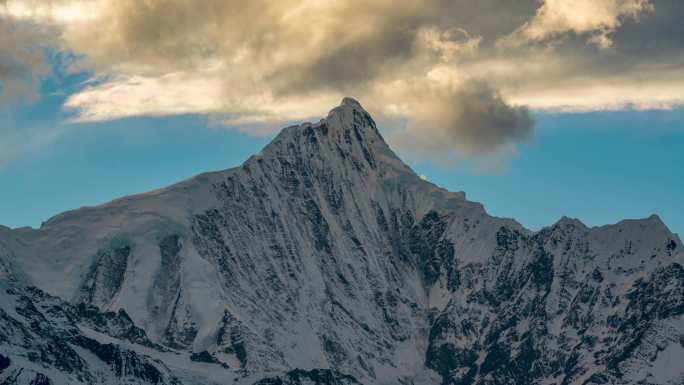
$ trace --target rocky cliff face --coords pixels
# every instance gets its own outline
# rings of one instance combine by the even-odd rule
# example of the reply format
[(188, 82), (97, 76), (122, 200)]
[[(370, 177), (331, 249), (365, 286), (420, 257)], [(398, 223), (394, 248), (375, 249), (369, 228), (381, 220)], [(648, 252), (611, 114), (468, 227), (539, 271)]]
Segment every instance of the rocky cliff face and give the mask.
[[(32, 360), (31, 351), (69, 352), (58, 347), (26, 347), (16, 339), (0, 339), (0, 353), (11, 361), (0, 373), (0, 381), (11, 383), (44, 380), (54, 383), (97, 383), (104, 378), (148, 383), (329, 384), (681, 384), (684, 372), (676, 363), (684, 353), (684, 274), (681, 242), (656, 216), (592, 229), (568, 217), (538, 232), (529, 232), (513, 220), (490, 217), (480, 205), (422, 180), (397, 158), (384, 141), (369, 114), (355, 100), (346, 99), (321, 122), (285, 128), (267, 147), (236, 169), (201, 175), (168, 188), (58, 215), (38, 229), (0, 229), (0, 275), (19, 288), (32, 285), (69, 301), (59, 305), (75, 315), (65, 336), (59, 316), (39, 310), (53, 338), (31, 331), (42, 344), (61, 344), (73, 350), (66, 366), (56, 359)], [(3, 322), (25, 328), (37, 316), (26, 317), (8, 305)], [(117, 364), (110, 356), (127, 356), (125, 365)], [(95, 325), (78, 317), (107, 319)]]

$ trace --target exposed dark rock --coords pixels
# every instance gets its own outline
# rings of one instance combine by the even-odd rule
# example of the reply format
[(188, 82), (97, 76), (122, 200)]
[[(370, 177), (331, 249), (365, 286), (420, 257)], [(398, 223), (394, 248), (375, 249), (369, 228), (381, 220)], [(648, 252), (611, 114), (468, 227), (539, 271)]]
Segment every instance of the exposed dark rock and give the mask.
[(317, 369), (309, 370), (295, 369), (281, 376), (266, 378), (258, 381), (253, 385), (349, 385), (360, 384), (354, 377), (342, 374), (330, 369)]
[(92, 265), (88, 275), (82, 284), (81, 291), (80, 300), (90, 304), (101, 305), (105, 305), (115, 297), (120, 290), (123, 283), (125, 273), (128, 266), (128, 259), (132, 248), (128, 245), (123, 245), (106, 250), (102, 250), (98, 252)]
[(120, 348), (120, 346), (112, 344), (102, 344), (87, 337), (79, 336), (73, 342), (92, 352), (100, 359), (109, 365), (115, 375), (120, 378), (129, 377), (137, 378), (149, 383), (156, 384), (163, 383), (164, 378), (160, 371), (146, 360), (134, 352)]
[(199, 352), (195, 352), (190, 355), (190, 360), (197, 362), (212, 363), (218, 363), (220, 362), (207, 351), (205, 350), (206, 351)]
[(10, 366), (11, 365), (11, 361), (9, 357), (3, 356), (1, 353), (0, 356), (0, 372), (4, 370)]

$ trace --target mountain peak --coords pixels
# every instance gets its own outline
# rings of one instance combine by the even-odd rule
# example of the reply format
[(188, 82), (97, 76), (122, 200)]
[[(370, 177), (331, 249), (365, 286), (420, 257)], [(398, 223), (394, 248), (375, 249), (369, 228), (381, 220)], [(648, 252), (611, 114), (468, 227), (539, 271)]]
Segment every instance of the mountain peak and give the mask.
[(359, 102), (355, 99), (351, 97), (344, 97), (342, 100), (340, 105), (344, 106), (346, 105), (363, 109), (363, 108)]
[(344, 97), (338, 106), (335, 107), (330, 110), (327, 117), (322, 121), (334, 121), (336, 116), (340, 118), (338, 123), (347, 124), (353, 123), (354, 118), (356, 118), (356, 124), (362, 128), (366, 126), (370, 126), (375, 130), (375, 123), (368, 112), (364, 108), (358, 100), (350, 97)]
[[(323, 120), (326, 121), (335, 120), (336, 115), (341, 118), (339, 123), (346, 124), (352, 123), (353, 118), (357, 116), (357, 120), (356, 124), (360, 126), (371, 126), (375, 129), (375, 124), (370, 115), (363, 107), (360, 102), (353, 98), (349, 97), (344, 97), (339, 105), (330, 110), (327, 117)], [(364, 117), (363, 121), (358, 121), (358, 117)]]
[(375, 122), (371, 116), (355, 98), (345, 97), (338, 106), (331, 109), (325, 118), (316, 123), (305, 123), (284, 128), (278, 136), (261, 152), (259, 156), (278, 157), (308, 154), (301, 159), (308, 159), (312, 156), (327, 158), (327, 164), (351, 165), (358, 169), (375, 169), (381, 165), (388, 165), (393, 168), (409, 171), (408, 167), (391, 150), (378, 130)]

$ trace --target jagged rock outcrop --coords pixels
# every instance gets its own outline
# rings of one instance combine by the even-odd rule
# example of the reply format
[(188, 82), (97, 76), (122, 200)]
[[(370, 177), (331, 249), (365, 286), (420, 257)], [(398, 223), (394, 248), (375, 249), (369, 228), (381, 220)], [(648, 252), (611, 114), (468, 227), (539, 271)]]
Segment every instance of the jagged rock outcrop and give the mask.
[[(24, 288), (2, 283), (2, 300), (0, 304), (0, 346), (2, 350), (0, 357), (0, 384), (89, 384), (112, 383), (143, 384), (171, 384), (180, 383), (163, 363), (141, 352), (143, 350), (161, 354), (167, 350), (147, 340), (145, 332), (134, 326), (125, 313), (101, 312), (91, 306), (70, 304), (32, 287)], [(128, 343), (139, 344), (137, 349), (128, 348)]]
[[(53, 344), (43, 362), (50, 372), (23, 365), (33, 348), (22, 348), (0, 379), (22, 367), (50, 377), (50, 373), (82, 373), (80, 382), (94, 383), (89, 364), (74, 347), (87, 350), (116, 373), (146, 383), (173, 378), (177, 383), (348, 384), (680, 384), (684, 379), (684, 369), (671, 363), (684, 353), (684, 288), (682, 243), (656, 216), (591, 229), (568, 217), (536, 233), (511, 220), (489, 216), (480, 204), (468, 201), (463, 193), (449, 192), (419, 178), (386, 144), (369, 114), (355, 100), (347, 98), (322, 121), (285, 128), (268, 146), (237, 168), (198, 176), (163, 189), (61, 214), (36, 229), (0, 229), (0, 273), (20, 285), (33, 285), (75, 303), (72, 318), (90, 312), (101, 314), (75, 323), (112, 339), (94, 348), (74, 328), (39, 343)], [(123, 357), (125, 349), (136, 353), (133, 372), (122, 372), (110, 356)], [(21, 345), (18, 340), (0, 340), (1, 348)], [(15, 322), (18, 331), (26, 321), (11, 316), (2, 322)]]

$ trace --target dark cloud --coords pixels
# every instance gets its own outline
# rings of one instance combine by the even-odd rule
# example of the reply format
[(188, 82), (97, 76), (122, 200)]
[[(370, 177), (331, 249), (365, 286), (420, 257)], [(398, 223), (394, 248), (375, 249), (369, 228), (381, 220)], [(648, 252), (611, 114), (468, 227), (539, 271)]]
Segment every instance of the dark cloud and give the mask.
[(417, 154), (435, 157), (446, 155), (466, 156), (486, 152), (495, 152), (529, 139), (534, 132), (534, 120), (528, 108), (521, 106), (512, 106), (505, 102), (495, 89), (483, 81), (469, 81), (452, 89), (436, 89), (417, 91), (417, 95), (425, 101), (416, 101), (417, 108), (414, 119), (410, 121), (405, 129), (395, 133), (393, 140), (403, 147), (418, 149)]
[[(534, 13), (538, 0), (530, 0), (515, 2), (502, 2), (495, 0), (483, 0), (475, 2), (464, 0), (434, 0), (415, 3), (410, 1), (405, 7), (388, 7), (388, 3), (363, 3), (338, 10), (337, 16), (341, 22), (326, 34), (330, 40), (319, 47), (321, 51), (306, 60), (276, 69), (267, 79), (273, 81), (278, 93), (307, 92), (318, 89), (332, 89), (347, 93), (363, 92), (368, 83), (383, 77), (426, 53), (418, 50), (417, 43), (421, 32), (428, 28), (444, 31), (456, 29), (466, 32), (468, 36), (483, 37), (486, 44), (493, 47), (497, 36), (510, 33)], [(312, 35), (318, 33), (317, 28), (330, 28), (329, 25), (313, 23), (309, 26)], [(357, 34), (359, 27), (369, 30), (365, 33)]]
[(456, 92), (452, 93), (443, 107), (445, 109), (441, 115), (444, 119), (443, 123), (451, 143), (455, 147), (461, 146), (468, 152), (493, 151), (508, 143), (515, 143), (529, 138), (533, 134), (534, 120), (528, 108), (523, 106), (519, 107), (508, 105), (494, 88), (481, 81), (472, 81)]
[(638, 19), (631, 19), (624, 22), (622, 26), (613, 33), (612, 38), (615, 46), (624, 56), (642, 61), (668, 60), (672, 55), (681, 57), (684, 53), (684, 1), (678, 0), (651, 0), (654, 11), (640, 15)]
[(511, 33), (531, 18), (540, 4), (540, 0), (520, 0), (516, 1), (482, 0), (477, 1), (465, 0), (443, 0), (434, 2), (434, 22), (443, 27), (457, 26), (466, 30), (473, 35), (483, 36), (483, 46), (490, 46), (494, 44), (497, 38)]

